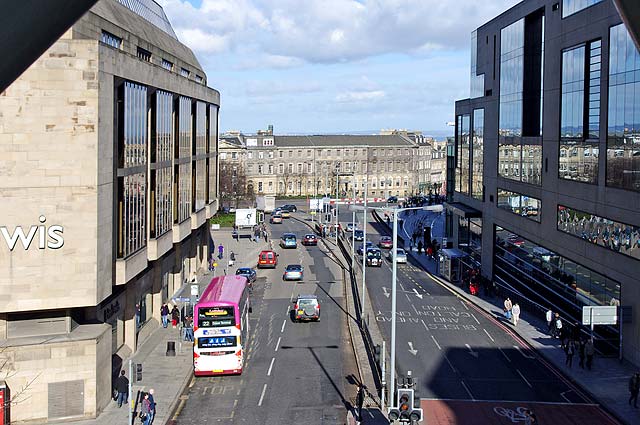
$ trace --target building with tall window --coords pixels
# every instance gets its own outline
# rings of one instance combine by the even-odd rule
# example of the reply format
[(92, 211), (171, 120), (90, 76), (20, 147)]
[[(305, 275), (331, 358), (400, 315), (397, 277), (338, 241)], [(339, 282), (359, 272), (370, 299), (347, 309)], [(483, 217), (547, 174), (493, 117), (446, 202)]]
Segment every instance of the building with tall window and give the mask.
[(454, 184), (449, 195), (447, 230), (454, 245), (467, 253), (463, 267), (480, 267), (483, 274), (515, 297), (559, 312), (569, 321), (581, 322), (582, 306), (621, 305), (622, 323), (614, 326), (596, 326), (596, 348), (602, 355), (620, 355), (640, 365), (640, 320), (636, 313), (640, 308), (640, 287), (637, 276), (640, 266), (640, 55), (611, 0), (525, 0), (472, 32), (471, 97), (457, 102), (455, 140), (449, 151), (448, 173)]
[(118, 359), (129, 357), (159, 324), (160, 305), (169, 301), (191, 273), (207, 263), (210, 240), (207, 221), (218, 208), (217, 128), (220, 93), (206, 86), (206, 76), (193, 52), (178, 40), (161, 7), (152, 0), (100, 0), (59, 39), (0, 96), (0, 271), (0, 364), (11, 369), (6, 382), (17, 398), (12, 404), (12, 421), (57, 421), (95, 417), (111, 400), (112, 374), (119, 371)]

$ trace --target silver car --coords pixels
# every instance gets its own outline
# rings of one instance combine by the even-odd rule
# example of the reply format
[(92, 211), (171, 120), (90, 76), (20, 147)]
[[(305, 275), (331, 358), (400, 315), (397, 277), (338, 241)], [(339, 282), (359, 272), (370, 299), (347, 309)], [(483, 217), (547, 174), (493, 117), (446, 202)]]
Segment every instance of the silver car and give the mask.
[[(401, 264), (399, 263), (406, 264), (407, 262), (407, 254), (405, 250), (401, 248), (398, 248), (397, 251), (396, 259), (396, 263)], [(389, 261), (393, 261), (393, 250), (389, 251), (388, 257)]]
[(291, 265), (287, 265), (284, 272), (283, 276), (283, 280), (287, 281), (294, 280), (298, 281), (303, 280), (303, 266), (296, 264)]

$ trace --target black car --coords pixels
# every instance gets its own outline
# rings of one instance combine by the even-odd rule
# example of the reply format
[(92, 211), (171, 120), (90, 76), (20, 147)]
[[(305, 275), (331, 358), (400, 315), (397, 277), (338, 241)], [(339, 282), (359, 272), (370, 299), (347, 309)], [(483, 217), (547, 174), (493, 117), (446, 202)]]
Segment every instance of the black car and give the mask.
[(363, 230), (359, 230), (357, 229), (355, 230), (354, 231), (354, 239), (357, 241), (363, 241), (364, 239), (364, 234)]
[(387, 203), (397, 203), (398, 201), (398, 200), (397, 196), (391, 196), (387, 199)]
[(241, 268), (236, 269), (236, 275), (240, 275), (246, 277), (248, 281), (250, 284), (256, 281), (257, 277), (257, 274), (255, 270), (251, 268), (245, 267)]
[(295, 205), (291, 204), (287, 204), (280, 207), (278, 207), (282, 210), (284, 210), (290, 212), (297, 212), (297, 208)]

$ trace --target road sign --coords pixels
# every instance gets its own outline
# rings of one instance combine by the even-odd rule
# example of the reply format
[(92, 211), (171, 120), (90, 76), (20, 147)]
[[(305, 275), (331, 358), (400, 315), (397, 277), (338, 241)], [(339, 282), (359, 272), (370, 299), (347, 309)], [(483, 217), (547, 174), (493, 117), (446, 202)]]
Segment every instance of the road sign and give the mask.
[(192, 300), (188, 297), (175, 297), (171, 299), (175, 302), (189, 302)]
[(256, 209), (237, 209), (235, 213), (235, 222), (236, 226), (241, 227), (251, 227), (256, 225)]
[(617, 322), (617, 306), (583, 306), (582, 315), (582, 325), (615, 325)]
[(195, 284), (192, 284), (191, 287), (191, 295), (196, 296), (200, 295), (199, 294), (199, 285)]

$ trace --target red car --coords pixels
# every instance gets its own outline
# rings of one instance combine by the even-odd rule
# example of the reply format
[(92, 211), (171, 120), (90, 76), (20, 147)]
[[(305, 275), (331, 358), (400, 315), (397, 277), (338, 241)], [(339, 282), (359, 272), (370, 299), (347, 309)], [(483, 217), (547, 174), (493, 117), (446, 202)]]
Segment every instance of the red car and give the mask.
[(392, 238), (388, 236), (382, 236), (379, 241), (378, 246), (381, 248), (387, 249), (391, 249), (393, 245)]
[(258, 262), (257, 267), (260, 268), (268, 268), (266, 267), (276, 268), (278, 261), (278, 254), (273, 251), (269, 250), (261, 251), (258, 257)]
[(306, 234), (303, 239), (302, 242), (303, 245), (308, 246), (316, 246), (318, 242), (316, 235), (312, 234)]

